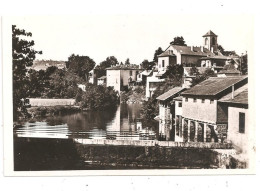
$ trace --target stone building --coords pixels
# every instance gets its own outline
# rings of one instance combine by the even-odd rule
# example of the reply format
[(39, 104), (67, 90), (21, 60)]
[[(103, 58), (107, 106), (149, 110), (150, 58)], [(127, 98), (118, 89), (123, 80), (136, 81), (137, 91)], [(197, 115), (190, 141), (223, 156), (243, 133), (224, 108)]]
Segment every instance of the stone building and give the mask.
[(137, 77), (140, 72), (142, 72), (142, 69), (138, 69), (140, 68), (136, 65), (118, 65), (106, 69), (106, 75), (107, 83), (107, 87), (110, 86), (114, 87), (115, 90), (119, 92), (127, 88), (128, 88), (129, 83), (131, 83), (135, 81), (137, 81)]
[(228, 131), (227, 140), (231, 142), (234, 147), (236, 147), (236, 150), (242, 153), (247, 153), (249, 145), (250, 139), (248, 138), (253, 136), (250, 136), (250, 132), (252, 132), (252, 129), (249, 129), (249, 121), (248, 100), (248, 86), (246, 83), (246, 85), (223, 97), (219, 100), (220, 103), (228, 106)]
[(105, 85), (106, 83), (106, 76), (103, 76), (97, 79), (97, 85)]
[(180, 96), (180, 93), (185, 90), (184, 88), (180, 87), (176, 87), (172, 89), (157, 97), (156, 99), (158, 100), (159, 104), (159, 134), (160, 140), (175, 140), (175, 133), (173, 127), (174, 118), (175, 114), (175, 108), (173, 98), (176, 97)]
[(212, 77), (191, 88), (187, 90), (182, 93), (182, 119), (181, 126), (175, 128), (179, 129), (179, 133), (178, 133), (184, 142), (190, 141), (199, 142), (221, 142), (226, 141), (228, 124), (228, 104), (223, 104), (219, 100), (223, 97), (232, 92), (246, 85), (248, 80), (247, 76), (238, 76), (236, 77)]

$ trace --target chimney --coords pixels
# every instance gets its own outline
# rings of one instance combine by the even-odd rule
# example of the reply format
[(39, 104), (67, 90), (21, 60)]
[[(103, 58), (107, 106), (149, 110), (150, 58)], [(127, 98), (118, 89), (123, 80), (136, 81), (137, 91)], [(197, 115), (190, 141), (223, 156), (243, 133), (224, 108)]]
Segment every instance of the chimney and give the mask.
[(205, 47), (201, 46), (201, 52), (204, 52), (204, 48)]
[(211, 47), (211, 52), (214, 53), (214, 49), (215, 48)]
[(192, 53), (194, 50), (192, 45), (191, 48)]
[(234, 83), (232, 86), (232, 93), (231, 98), (234, 99)]

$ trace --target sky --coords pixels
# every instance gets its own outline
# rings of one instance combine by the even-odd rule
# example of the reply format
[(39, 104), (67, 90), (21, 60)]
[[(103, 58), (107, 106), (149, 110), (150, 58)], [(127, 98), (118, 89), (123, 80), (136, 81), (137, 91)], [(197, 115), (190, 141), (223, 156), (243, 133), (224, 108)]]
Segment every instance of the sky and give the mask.
[(201, 15), (195, 14), (143, 15), (122, 15), (102, 15), (77, 16), (35, 16), (17, 17), (13, 18), (12, 23), (18, 27), (32, 33), (32, 38), (35, 42), (35, 49), (44, 51), (42, 55), (37, 55), (37, 59), (44, 59), (61, 60), (66, 61), (71, 54), (76, 54), (88, 56), (94, 60), (97, 64), (104, 60), (109, 56), (115, 56), (119, 62), (124, 62), (128, 57), (131, 64), (139, 64), (145, 59), (152, 60), (156, 49), (160, 46), (164, 51), (175, 36), (183, 36), (188, 46), (201, 46), (203, 41), (202, 36), (210, 30), (218, 35), (218, 43), (226, 50), (234, 50), (239, 54), (244, 53), (252, 48), (254, 25), (253, 17), (243, 14), (224, 15), (224, 14)]

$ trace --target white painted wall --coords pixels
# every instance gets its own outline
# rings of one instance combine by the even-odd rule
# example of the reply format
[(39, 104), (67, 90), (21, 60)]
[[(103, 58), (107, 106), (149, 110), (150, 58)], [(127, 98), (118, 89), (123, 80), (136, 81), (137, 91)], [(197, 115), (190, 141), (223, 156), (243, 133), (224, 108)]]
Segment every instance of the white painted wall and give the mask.
[[(250, 128), (248, 125), (248, 109), (233, 107), (229, 107), (228, 110), (228, 135), (227, 139), (240, 149), (241, 149), (243, 153), (247, 153), (248, 149), (248, 145), (249, 139), (248, 141), (249, 134), (251, 129), (248, 128)], [(239, 133), (239, 112), (241, 112), (245, 113), (245, 133)]]
[(106, 71), (107, 81), (107, 87), (111, 86), (114, 87), (115, 90), (119, 92), (120, 92), (120, 70), (108, 70)]
[(185, 98), (183, 98), (182, 103), (183, 108), (182, 109), (183, 117), (191, 119), (198, 120), (205, 122), (212, 123), (216, 123), (217, 117), (217, 100), (214, 100), (213, 104), (212, 102), (211, 104), (209, 99), (205, 99), (205, 101), (203, 104), (201, 99), (197, 99), (197, 101), (195, 102), (193, 102), (193, 98), (188, 98), (188, 102), (185, 101)]

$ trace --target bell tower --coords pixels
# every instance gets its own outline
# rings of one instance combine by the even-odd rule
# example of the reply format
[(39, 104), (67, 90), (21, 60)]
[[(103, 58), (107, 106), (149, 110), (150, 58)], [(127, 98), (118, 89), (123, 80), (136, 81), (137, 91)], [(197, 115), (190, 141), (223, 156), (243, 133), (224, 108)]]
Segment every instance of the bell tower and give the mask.
[(209, 49), (207, 50), (213, 51), (211, 52), (217, 51), (218, 44), (217, 43), (217, 35), (215, 34), (210, 30), (204, 35), (203, 36), (203, 47)]

